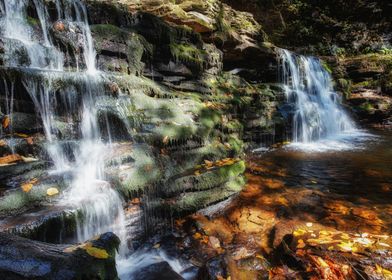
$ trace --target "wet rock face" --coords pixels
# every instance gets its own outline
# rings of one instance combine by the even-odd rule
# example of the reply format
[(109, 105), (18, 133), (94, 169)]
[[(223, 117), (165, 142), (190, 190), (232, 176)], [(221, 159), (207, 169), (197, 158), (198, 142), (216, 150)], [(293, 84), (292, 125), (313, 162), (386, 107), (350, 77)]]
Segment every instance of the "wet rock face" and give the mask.
[(39, 279), (116, 279), (117, 275), (115, 264), (115, 252), (119, 242), (118, 238), (112, 233), (103, 234), (98, 238), (76, 247), (72, 247), (65, 245), (52, 245), (1, 233), (0, 236), (0, 274), (2, 278), (6, 280)]
[(344, 94), (348, 104), (356, 115), (359, 120), (366, 124), (375, 125), (390, 126), (391, 122), (392, 102), (389, 83), (391, 74), (392, 57), (390, 54), (376, 53), (372, 53), (362, 55), (345, 57), (334, 59), (330, 59), (330, 63), (332, 71), (337, 81), (337, 87)]
[(392, 29), (389, 18), (391, 7), (386, 1), (361, 0), (346, 1), (342, 0), (326, 1), (297, 1), (293, 2), (280, 0), (270, 1), (225, 0), (224, 2), (238, 10), (250, 12), (254, 15), (255, 19), (262, 24), (263, 28), (273, 42), (278, 45), (293, 49), (297, 48), (305, 52), (327, 55), (343, 53), (360, 53), (364, 51), (376, 51), (388, 46)]

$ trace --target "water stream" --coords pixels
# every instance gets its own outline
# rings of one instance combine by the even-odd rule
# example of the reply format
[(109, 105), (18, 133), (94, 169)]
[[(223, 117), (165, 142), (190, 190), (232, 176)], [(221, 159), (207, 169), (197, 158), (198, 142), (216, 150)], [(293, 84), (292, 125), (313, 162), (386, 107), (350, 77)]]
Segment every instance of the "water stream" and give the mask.
[(288, 104), (292, 104), (292, 147), (312, 150), (345, 149), (349, 149), (353, 148), (352, 143), (353, 139), (368, 136), (368, 134), (358, 129), (353, 121), (341, 105), (341, 97), (333, 90), (333, 81), (331, 75), (323, 66), (319, 59), (295, 54), (287, 50), (280, 50), (280, 74)]
[[(38, 36), (28, 22), (27, 9), (31, 2), (24, 0), (3, 0), (1, 4), (1, 17), (0, 24), (3, 37), (7, 39), (6, 52), (9, 58), (6, 62), (7, 66), (17, 68), (21, 71), (35, 71), (34, 75), (39, 78), (34, 79), (29, 77), (22, 80), (24, 87), (30, 96), (35, 106), (36, 111), (42, 121), (47, 141), (46, 150), (53, 163), (53, 167), (51, 173), (64, 174), (64, 180), (70, 187), (58, 204), (71, 206), (81, 210), (81, 217), (77, 222), (77, 241), (82, 242), (96, 235), (109, 231), (115, 232), (122, 240), (121, 254), (126, 253), (125, 221), (123, 209), (123, 200), (106, 179), (104, 173), (104, 156), (112, 146), (103, 142), (98, 122), (98, 111), (96, 103), (100, 96), (105, 94), (104, 84), (105, 76), (96, 69), (95, 62), (96, 55), (88, 22), (86, 8), (82, 1), (76, 0), (57, 0), (56, 4), (58, 17), (57, 21), (64, 21), (68, 24), (78, 27), (82, 34), (82, 46), (84, 62), (87, 70), (80, 72), (64, 71), (64, 59), (62, 54), (53, 44), (48, 31), (49, 26), (54, 25), (49, 20), (48, 12), (42, 0), (34, 0), (33, 4), (39, 18), (42, 35)], [(70, 126), (74, 132), (72, 135), (63, 135), (59, 129), (59, 124)], [(27, 54), (24, 59), (20, 59), (22, 52)], [(12, 101), (8, 111), (12, 111)], [(6, 96), (12, 98), (12, 92)]]

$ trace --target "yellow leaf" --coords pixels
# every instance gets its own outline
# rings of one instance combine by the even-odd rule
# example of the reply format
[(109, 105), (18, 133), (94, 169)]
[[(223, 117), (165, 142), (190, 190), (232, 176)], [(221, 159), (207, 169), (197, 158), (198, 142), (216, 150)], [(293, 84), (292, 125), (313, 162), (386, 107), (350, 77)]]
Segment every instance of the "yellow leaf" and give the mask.
[(306, 232), (306, 231), (302, 229), (298, 229), (294, 231), (293, 234), (295, 236), (300, 236), (305, 234)]
[(376, 269), (377, 273), (382, 275), (385, 278), (383, 279), (391, 280), (392, 278), (392, 272), (384, 268), (377, 264), (376, 265)]
[(301, 239), (298, 240), (297, 249), (302, 249), (306, 247), (306, 246), (305, 242)]
[(357, 250), (357, 248), (353, 246), (354, 244), (350, 242), (340, 242), (342, 243), (338, 244), (339, 249), (340, 249), (345, 252), (356, 252)]
[(163, 143), (166, 144), (168, 144), (169, 140), (169, 136), (165, 136), (163, 139)]
[(160, 244), (158, 243), (154, 245), (153, 248), (156, 249), (160, 248)]
[(33, 184), (29, 183), (25, 183), (27, 184), (23, 184), (21, 187), (23, 191), (27, 193), (30, 192), (31, 188), (32, 190)]
[(20, 133), (18, 133), (13, 134), (19, 137), (24, 138), (30, 137), (26, 134)]
[(10, 120), (8, 116), (5, 116), (2, 121), (2, 125), (5, 130), (9, 125), (10, 123)]
[(87, 253), (95, 258), (102, 259), (106, 259), (110, 256), (109, 255), (106, 250), (98, 248), (91, 246), (86, 246), (85, 249)]
[(49, 188), (47, 191), (47, 195), (49, 196), (53, 196), (59, 194), (59, 190), (58, 189), (53, 187), (54, 188)]
[(321, 257), (317, 257), (317, 261), (321, 267), (325, 268), (329, 268), (329, 266)]

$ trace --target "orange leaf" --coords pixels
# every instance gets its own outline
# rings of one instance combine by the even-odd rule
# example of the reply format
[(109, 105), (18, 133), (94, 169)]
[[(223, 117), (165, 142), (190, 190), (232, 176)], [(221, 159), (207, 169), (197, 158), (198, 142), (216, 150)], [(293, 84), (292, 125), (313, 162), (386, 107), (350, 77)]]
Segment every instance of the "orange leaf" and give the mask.
[(7, 127), (9, 127), (10, 121), (9, 117), (7, 116), (5, 116), (2, 121), (2, 125), (5, 130)]
[(11, 154), (13, 155), (3, 156), (5, 157), (0, 157), (0, 165), (3, 164), (8, 164), (15, 163), (22, 160), (21, 156), (17, 154)]
[(31, 188), (32, 190), (33, 184), (29, 183), (26, 184), (23, 184), (21, 187), (23, 191), (27, 193), (30, 192)]

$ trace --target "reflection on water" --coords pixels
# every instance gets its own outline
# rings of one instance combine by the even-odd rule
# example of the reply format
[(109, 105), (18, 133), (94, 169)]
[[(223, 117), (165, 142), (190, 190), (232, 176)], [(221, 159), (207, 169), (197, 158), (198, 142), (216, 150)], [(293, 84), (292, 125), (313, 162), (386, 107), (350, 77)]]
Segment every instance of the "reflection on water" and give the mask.
[(351, 149), (341, 149), (328, 143), (328, 150), (321, 146), (321, 150), (316, 150), (317, 142), (312, 144), (313, 148), (311, 154), (307, 146), (301, 148), (289, 145), (284, 148), (278, 149), (251, 157), (249, 170), (254, 174), (260, 175), (260, 184), (274, 188), (280, 184), (276, 182), (283, 182), (286, 189), (310, 189), (318, 191), (331, 199), (339, 200), (348, 207), (364, 207), (376, 213), (386, 221), (382, 230), (392, 231), (391, 225), (392, 209), (390, 205), (392, 200), (392, 132), (377, 132), (371, 138), (369, 134), (358, 141), (351, 141)]

